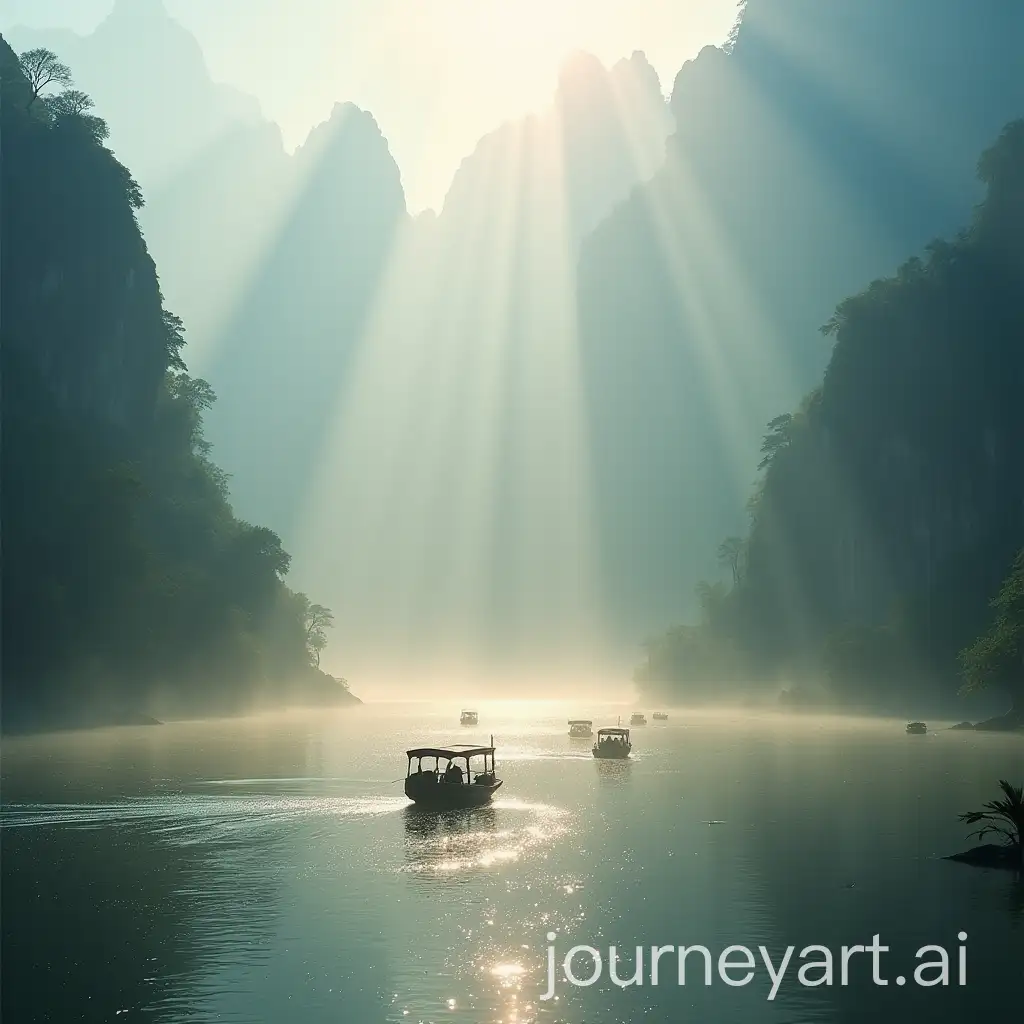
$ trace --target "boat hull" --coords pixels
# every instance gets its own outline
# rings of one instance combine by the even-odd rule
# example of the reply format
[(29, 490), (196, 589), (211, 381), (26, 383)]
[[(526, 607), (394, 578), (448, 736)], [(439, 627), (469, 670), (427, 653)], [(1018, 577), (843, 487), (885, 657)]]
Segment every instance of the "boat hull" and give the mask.
[(497, 780), (492, 784), (481, 785), (477, 784), (435, 782), (436, 781), (420, 782), (415, 775), (405, 778), (405, 791), (408, 798), (420, 806), (436, 809), (454, 809), (481, 806), (490, 802), (494, 794), (502, 786), (502, 780)]
[(595, 758), (604, 759), (628, 759), (631, 752), (631, 747), (622, 749), (616, 749), (612, 750), (604, 749), (595, 746), (592, 751)]

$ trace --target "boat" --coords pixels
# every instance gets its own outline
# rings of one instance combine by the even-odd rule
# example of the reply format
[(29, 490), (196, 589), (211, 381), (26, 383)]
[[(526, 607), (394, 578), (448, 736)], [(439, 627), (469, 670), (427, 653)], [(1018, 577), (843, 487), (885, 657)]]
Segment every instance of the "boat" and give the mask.
[(478, 713), (473, 710), (462, 710), (460, 717), (460, 724), (463, 726), (476, 726), (478, 723)]
[(592, 720), (569, 720), (568, 725), (570, 726), (568, 735), (572, 738), (588, 738), (593, 736)]
[(652, 716), (653, 720), (658, 721), (667, 721), (669, 717), (667, 713), (663, 712), (654, 712)]
[(593, 747), (593, 757), (598, 758), (624, 759), (630, 757), (631, 747), (629, 729), (616, 727), (598, 729), (597, 741)]
[(906, 730), (907, 734), (927, 734), (927, 727), (925, 722), (912, 722), (906, 725)]
[[(477, 746), (466, 744), (454, 744), (449, 747), (426, 747), (407, 750), (408, 768), (404, 786), (407, 797), (418, 805), (439, 810), (476, 807), (488, 804), (503, 782), (495, 775), (495, 749), (492, 736), (490, 746)], [(472, 759), (483, 758), (483, 771), (473, 772)], [(434, 758), (433, 768), (424, 768), (424, 759)], [(441, 770), (441, 761), (448, 761), (445, 770)], [(465, 770), (461, 767), (460, 761), (465, 761)]]
[(633, 726), (647, 725), (647, 720), (644, 714), (639, 712), (635, 712), (631, 715), (630, 724)]

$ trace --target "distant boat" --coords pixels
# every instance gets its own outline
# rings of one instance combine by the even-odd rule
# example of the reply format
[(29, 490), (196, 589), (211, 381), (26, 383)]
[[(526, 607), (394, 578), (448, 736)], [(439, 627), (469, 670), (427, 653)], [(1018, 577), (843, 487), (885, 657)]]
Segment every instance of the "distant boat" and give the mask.
[(631, 715), (630, 724), (633, 726), (642, 726), (648, 724), (644, 713), (636, 712)]
[(570, 726), (568, 735), (572, 738), (588, 738), (593, 736), (592, 720), (569, 720), (568, 725)]
[(662, 712), (654, 712), (652, 716), (654, 721), (667, 721), (669, 717), (668, 713)]
[(906, 730), (907, 734), (927, 734), (927, 727), (925, 722), (912, 722), (906, 725)]
[[(481, 806), (489, 802), (503, 783), (495, 774), (493, 736), (490, 746), (474, 746), (466, 744), (455, 744), (446, 748), (425, 747), (407, 750), (408, 768), (404, 786), (407, 797), (419, 805), (440, 810)], [(471, 759), (483, 757), (483, 770), (473, 775)], [(434, 768), (423, 769), (424, 758), (434, 758)], [(443, 772), (440, 768), (441, 759), (449, 762)], [(457, 762), (465, 760), (465, 771)], [(415, 772), (412, 767), (415, 760), (418, 765)]]
[(478, 713), (474, 710), (462, 710), (460, 717), (460, 724), (463, 726), (476, 726), (478, 723)]
[(597, 735), (597, 740), (592, 750), (594, 758), (627, 759), (630, 755), (631, 749), (630, 734), (628, 729), (616, 727), (599, 729)]

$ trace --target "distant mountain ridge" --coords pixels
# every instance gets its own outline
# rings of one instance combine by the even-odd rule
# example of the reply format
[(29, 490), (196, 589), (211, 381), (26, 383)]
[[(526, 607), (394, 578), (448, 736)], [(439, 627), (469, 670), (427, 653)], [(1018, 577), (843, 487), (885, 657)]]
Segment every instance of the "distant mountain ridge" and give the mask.
[(672, 130), (672, 116), (656, 73), (640, 51), (606, 69), (597, 58), (582, 52), (570, 55), (563, 65), (550, 109), (507, 122), (484, 137), (457, 169), (439, 217), (465, 216), (473, 195), (489, 165), (503, 167), (507, 173), (530, 176), (520, 187), (564, 193), (571, 234), (577, 241), (595, 227), (635, 185), (650, 178), (664, 162), (665, 144)]
[[(586, 54), (569, 60), (549, 110), (499, 126), (459, 167), (439, 214), (409, 218), (396, 162), (370, 114), (343, 104), (289, 157), (276, 130), (251, 104), (213, 86), (194, 40), (154, 1), (120, 0), (92, 56), (53, 44), (104, 107), (116, 147), (158, 92), (180, 108), (168, 114), (168, 179), (151, 187), (138, 169), (148, 202), (140, 217), (169, 307), (185, 318), (197, 362), (224, 398), (210, 414), (209, 430), (241, 511), (297, 539), (296, 574), (335, 608), (351, 645), (410, 651), (443, 635), (454, 648), (477, 642), (501, 656), (537, 641), (585, 643), (605, 633), (623, 650), (691, 609), (694, 581), (717, 574), (715, 549), (725, 535), (740, 532), (766, 421), (795, 404), (821, 378), (830, 350), (815, 331), (840, 301), (929, 240), (960, 225), (978, 195), (974, 157), (1024, 105), (1018, 49), (1024, 8), (992, 0), (749, 0), (729, 46), (707, 48), (678, 72), (669, 104), (642, 53), (607, 68)], [(132, 34), (177, 41), (154, 64), (162, 74), (141, 78), (114, 57)], [(99, 88), (99, 70), (117, 78)], [(189, 87), (166, 89), (179, 74)]]

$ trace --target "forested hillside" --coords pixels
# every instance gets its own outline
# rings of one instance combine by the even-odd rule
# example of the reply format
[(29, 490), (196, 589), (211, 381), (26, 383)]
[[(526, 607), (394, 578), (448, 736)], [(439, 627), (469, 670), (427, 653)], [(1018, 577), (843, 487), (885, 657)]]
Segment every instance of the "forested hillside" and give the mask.
[(836, 344), (822, 384), (796, 410), (773, 419), (761, 449), (763, 474), (750, 503), (750, 535), (724, 541), (720, 555), (733, 569), (733, 586), (702, 585), (703, 625), (679, 628), (654, 642), (638, 677), (652, 690), (677, 694), (723, 692), (753, 680), (796, 681), (805, 698), (880, 705), (897, 703), (912, 694), (952, 695), (965, 667), (972, 684), (999, 683), (1020, 703), (1024, 681), (1024, 626), (1020, 598), (1020, 558), (994, 609), (990, 606), (1024, 541), (1024, 420), (1019, 403), (1024, 381), (1024, 121), (1014, 121), (982, 156), (977, 170), (987, 192), (969, 228), (904, 263), (894, 275), (841, 302), (822, 330)]
[(290, 560), (275, 533), (233, 517), (225, 475), (212, 463), (201, 420), (215, 398), (207, 383), (188, 374), (184, 358), (184, 325), (163, 305), (157, 273), (135, 219), (144, 197), (131, 175), (105, 148), (106, 124), (92, 112), (92, 99), (72, 87), (71, 71), (52, 54), (39, 50), (19, 57), (0, 39), (2, 83), (2, 270), (3, 530), (3, 728), (131, 719), (143, 712), (177, 715), (236, 711), (267, 704), (351, 700), (345, 687), (316, 669), (331, 614), (283, 584)]
[[(772, 546), (739, 540), (765, 423), (773, 422), (768, 452), (782, 447), (817, 402), (774, 421), (820, 383), (840, 332), (818, 333), (838, 303), (967, 222), (983, 191), (973, 164), (1006, 124), (1024, 113), (1024, 5), (995, 0), (746, 0), (731, 38), (684, 63), (667, 103), (656, 73), (641, 52), (608, 67), (584, 53), (567, 60), (547, 108), (506, 122), (484, 137), (458, 168), (440, 214), (409, 216), (399, 164), (372, 113), (340, 102), (292, 154), (255, 100), (214, 82), (198, 41), (156, 0), (121, 0), (90, 36), (20, 30), (28, 45), (66, 39), (109, 115), (113, 150), (139, 174), (148, 205), (136, 211), (168, 302), (189, 328), (190, 364), (222, 397), (213, 407), (192, 388), (240, 517), (270, 525), (294, 557), (291, 579), (335, 609), (347, 668), (458, 663), (536, 673), (558, 663), (632, 665), (643, 639), (722, 603), (724, 585), (693, 586), (720, 573), (715, 552), (726, 537), (721, 572), (736, 579)], [(926, 557), (901, 536), (882, 552), (859, 540), (843, 556), (866, 581), (896, 574), (892, 587), (853, 595), (849, 581), (784, 630), (771, 627), (762, 675), (820, 663), (820, 638), (855, 623), (900, 620), (918, 639), (925, 628), (950, 648), (926, 659), (946, 673), (962, 643), (979, 632), (1013, 551), (978, 555), (977, 595), (956, 590), (978, 621), (953, 631), (940, 624), (961, 614), (941, 608), (903, 564), (927, 565), (933, 596), (947, 567), (950, 528), (935, 520)], [(62, 384), (71, 403), (106, 387), (106, 402), (144, 404), (141, 389), (106, 386), (126, 365), (108, 360)], [(146, 392), (157, 410), (169, 401), (160, 364)], [(860, 383), (851, 408), (866, 418), (874, 400)], [(809, 573), (829, 574), (815, 551)]]
[(678, 72), (670, 102), (676, 127), (663, 169), (599, 226), (584, 244), (579, 275), (580, 356), (586, 387), (600, 542), (614, 619), (641, 634), (689, 611), (694, 581), (715, 572), (715, 549), (723, 533), (739, 532), (762, 425), (820, 381), (831, 347), (816, 331), (837, 303), (876, 277), (891, 274), (907, 255), (964, 224), (980, 195), (973, 164), (1007, 122), (1024, 114), (1023, 5), (994, 0), (747, 0), (731, 46), (706, 48)]

